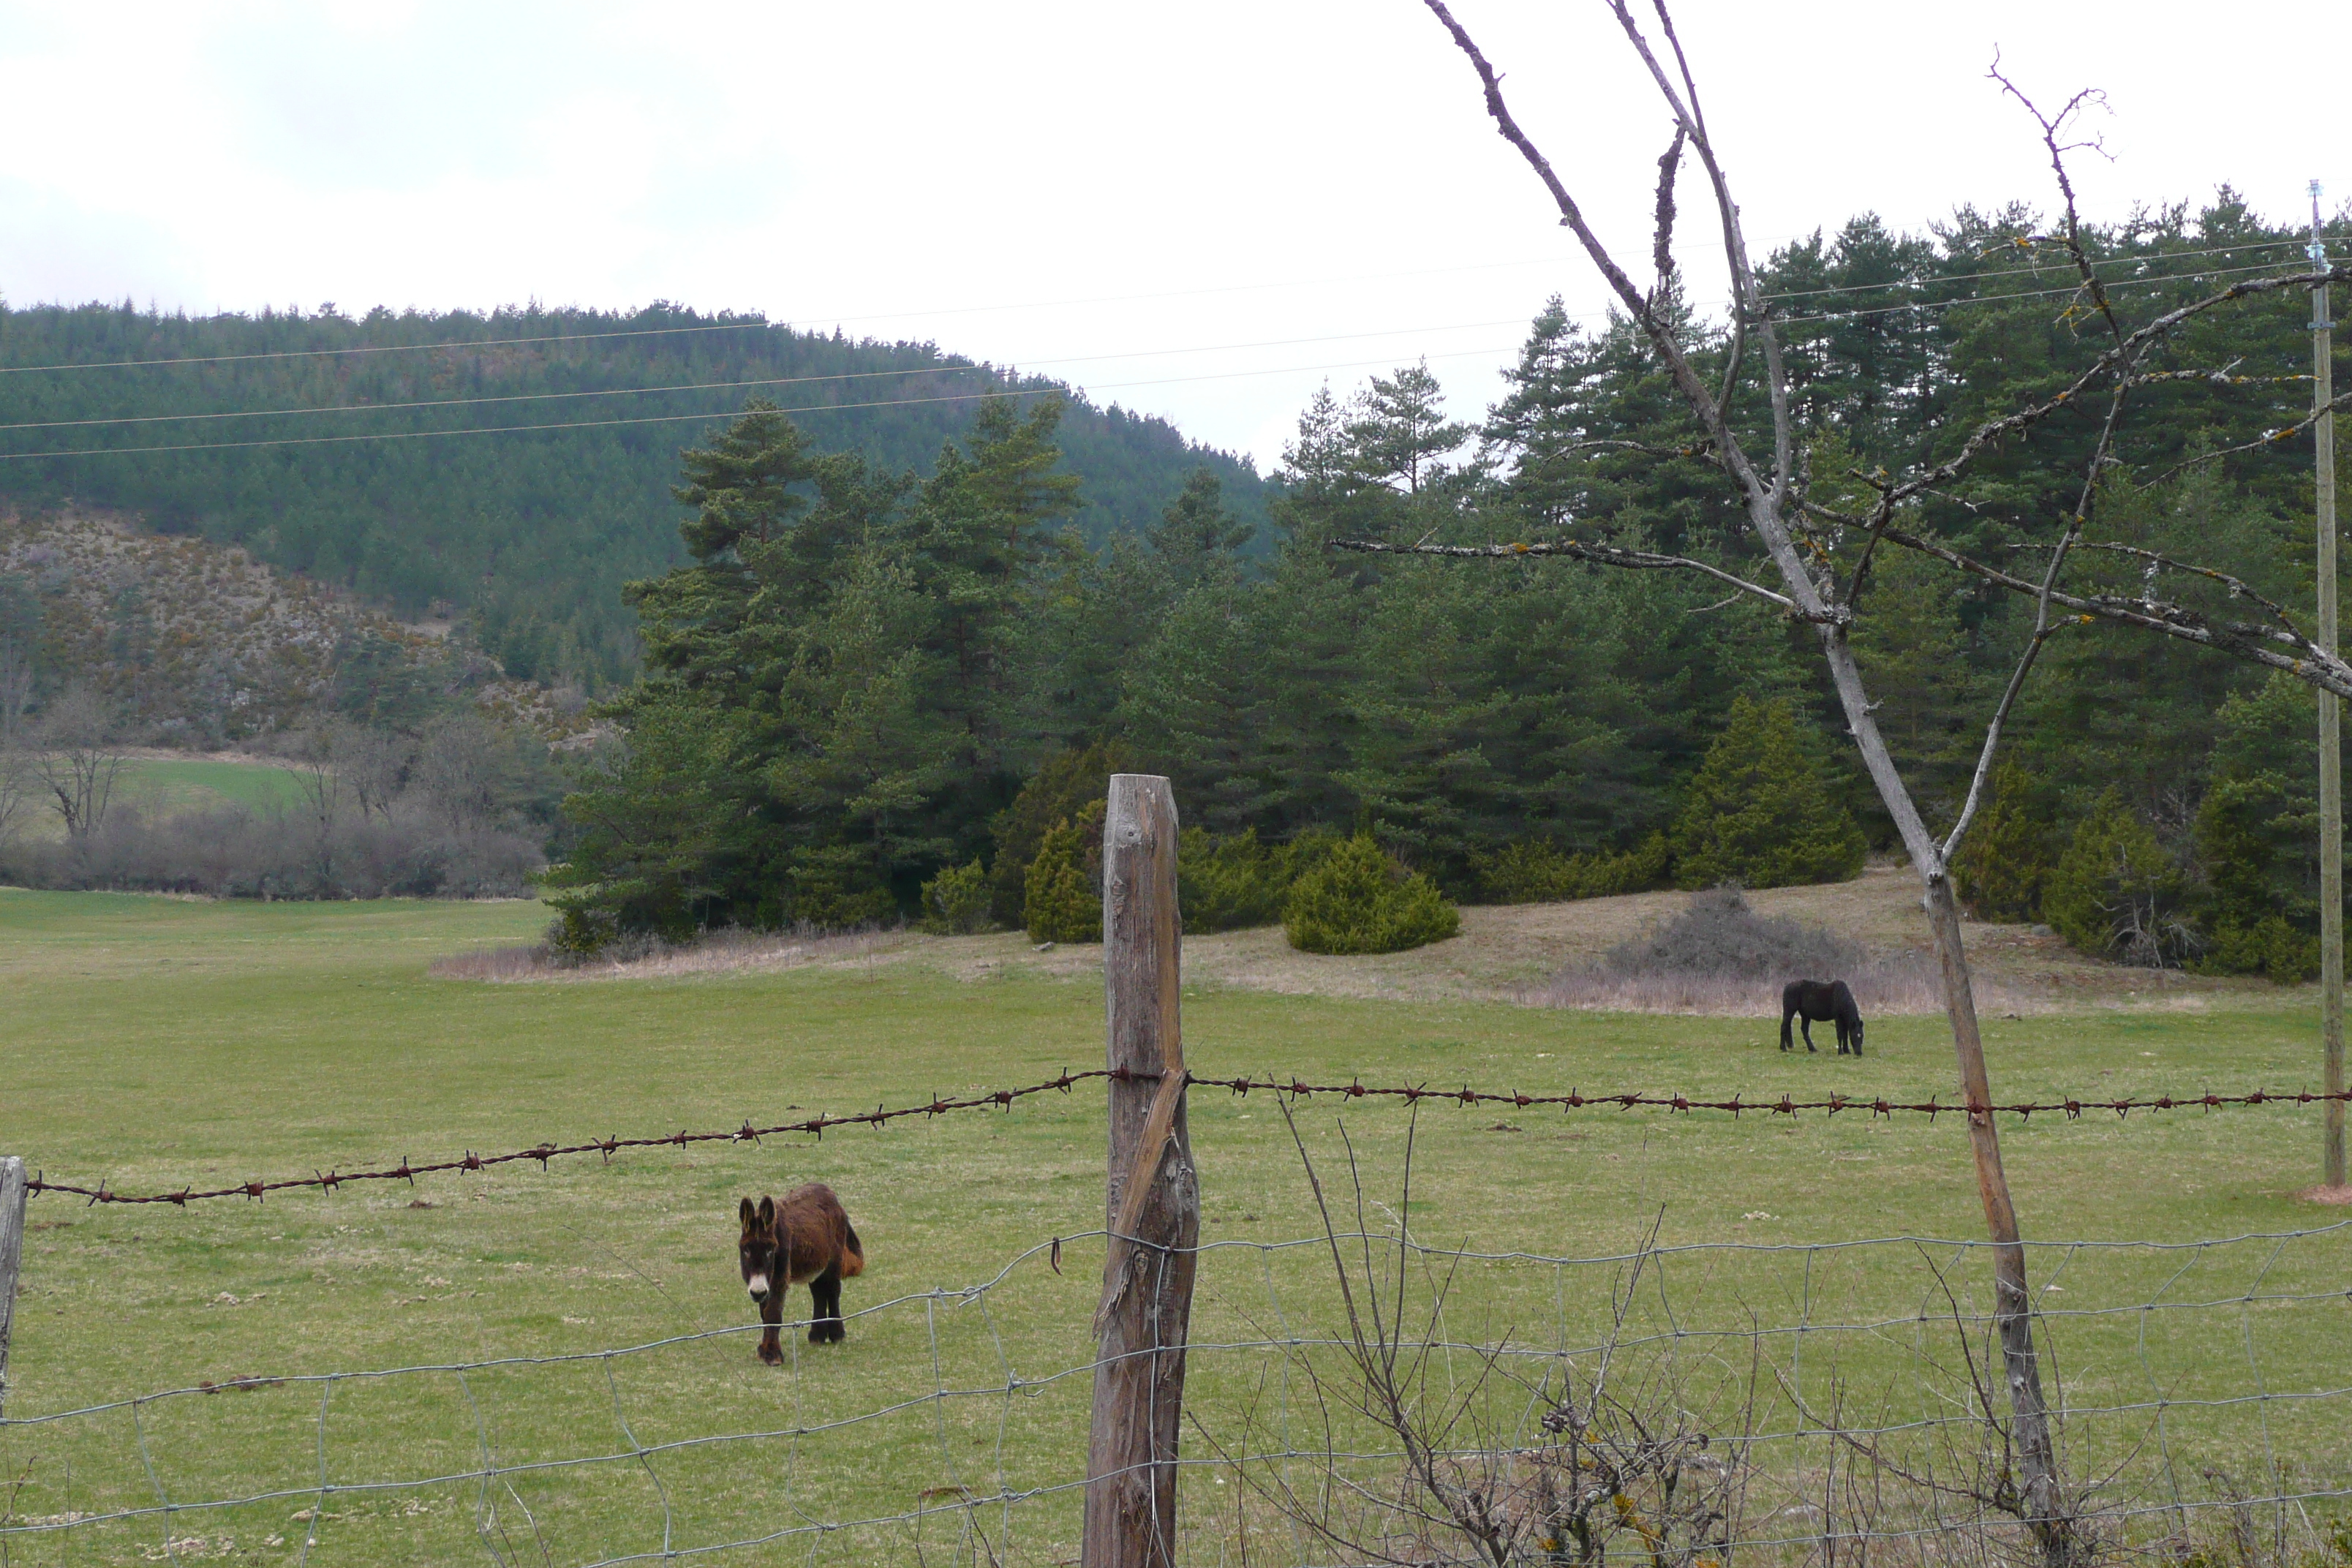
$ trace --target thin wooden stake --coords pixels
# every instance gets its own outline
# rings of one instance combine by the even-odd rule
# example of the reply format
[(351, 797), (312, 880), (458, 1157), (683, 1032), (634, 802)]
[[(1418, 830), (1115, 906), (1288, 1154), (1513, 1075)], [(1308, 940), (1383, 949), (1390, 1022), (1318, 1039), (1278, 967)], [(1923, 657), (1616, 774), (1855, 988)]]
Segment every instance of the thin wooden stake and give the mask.
[[(2323, 1060), (2325, 1089), (2340, 1095), (2345, 1086), (2344, 1031), (2343, 860), (2339, 699), (2324, 689), (2318, 693)], [(2324, 652), (2334, 654), (2337, 646), (2337, 562), (2332, 377), (2332, 330), (2329, 291), (2324, 283), (2312, 288), (2315, 387), (2317, 644)], [(2340, 1188), (2347, 1184), (2344, 1102), (2330, 1100), (2324, 1112), (2323, 1184)], [(2314, 180), (2311, 252), (2315, 269), (2327, 266), (2319, 210), (2320, 187)]]
[(0, 1414), (4, 1414), (8, 1392), (7, 1366), (18, 1280), (27, 1189), (24, 1163), (18, 1156), (0, 1157)]
[(1108, 1084), (1108, 1166), (1105, 1281), (1096, 1324), (1098, 1338), (1081, 1558), (1084, 1568), (1173, 1568), (1179, 1440), (1188, 1331), (1199, 1229), (1199, 1194), (1185, 1123), (1177, 874), (1178, 820), (1169, 780), (1158, 776), (1117, 774), (1110, 779), (1103, 846), (1108, 1066), (1131, 1075)]

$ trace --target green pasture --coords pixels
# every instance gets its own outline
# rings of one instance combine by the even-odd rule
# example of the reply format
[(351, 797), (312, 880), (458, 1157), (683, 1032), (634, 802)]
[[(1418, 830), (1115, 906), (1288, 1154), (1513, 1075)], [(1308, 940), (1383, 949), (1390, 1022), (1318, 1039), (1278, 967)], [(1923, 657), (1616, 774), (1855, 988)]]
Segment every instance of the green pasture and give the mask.
[[(292, 771), (269, 762), (136, 758), (124, 763), (117, 775), (111, 798), (113, 805), (131, 808), (150, 819), (236, 805), (262, 814), (298, 805), (299, 785)], [(37, 837), (62, 838), (63, 826), (49, 811), (35, 810), (23, 830)]]
[[(1104, 1196), (1100, 1088), (989, 1111), (755, 1145), (708, 1144), (177, 1209), (32, 1200), (0, 1458), (0, 1502), (11, 1525), (143, 1507), (173, 1512), (0, 1538), (14, 1563), (223, 1559), (320, 1563), (593, 1562), (665, 1548), (681, 1548), (926, 1510), (920, 1521), (780, 1539), (719, 1562), (1057, 1562), (1076, 1559), (1076, 1493), (972, 1510), (964, 1499), (1064, 1485), (1081, 1475)], [(1100, 985), (1001, 965), (975, 982), (950, 972), (950, 942), (772, 974), (495, 984), (429, 977), (435, 956), (530, 939), (545, 919), (531, 903), (214, 904), (129, 896), (0, 891), (0, 991), (6, 1015), (0, 1147), (55, 1178), (139, 1192), (927, 1100), (1100, 1062)], [(1528, 1384), (1582, 1367), (1630, 1279), (1629, 1354), (1701, 1405), (1761, 1352), (1779, 1370), (1759, 1420), (1774, 1432), (1803, 1425), (1796, 1398), (1909, 1419), (1952, 1393), (1952, 1310), (1980, 1311), (1989, 1290), (1982, 1255), (1907, 1243), (1836, 1252), (1762, 1251), (1787, 1244), (1981, 1234), (1961, 1121), (1423, 1108), (1404, 1195), (1406, 1111), (1318, 1100), (1297, 1121), (1346, 1225), (1389, 1235), (1402, 1215), (1423, 1244), (1505, 1255), (1412, 1268), (1407, 1326), (1510, 1352), (1469, 1405), (1496, 1431), (1531, 1420)], [(2326, 1225), (2292, 1194), (2316, 1177), (2317, 1111), (2270, 1109), (2005, 1123), (2006, 1162), (2035, 1255), (2065, 1395), (2078, 1408), (2164, 1403), (2162, 1444), (2192, 1490), (2201, 1464), (2249, 1489), (2352, 1486), (2352, 1401), (2307, 1397), (2352, 1384), (2352, 1242), (2345, 1233), (2183, 1253), (2057, 1244), (2195, 1241)], [(1932, 1019), (1878, 1020), (1861, 1061), (1774, 1049), (1774, 1021), (1669, 1018), (1202, 990), (1186, 999), (1186, 1054), (1196, 1071), (1597, 1093), (1949, 1095), (1949, 1049)], [(1275, 1101), (1196, 1090), (1189, 1114), (1205, 1209), (1187, 1453), (1204, 1459), (1328, 1436), (1294, 1362), (1242, 1342), (1328, 1337), (1341, 1321), (1328, 1247), (1263, 1248), (1319, 1234), (1298, 1153)], [(2285, 991), (2197, 1011), (2115, 1011), (1988, 1021), (1992, 1075), (2003, 1097), (2295, 1088), (2316, 1079), (2312, 995)], [(872, 1265), (847, 1294), (849, 1341), (770, 1370), (740, 1334), (612, 1352), (751, 1321), (731, 1260), (735, 1199), (820, 1178), (842, 1193)], [(1247, 1477), (1211, 1464), (1186, 1474), (1189, 1559), (1223, 1562)], [(2154, 1415), (2087, 1415), (2069, 1428), (2083, 1465), (2154, 1464)], [(255, 1385), (61, 1414), (198, 1384), (563, 1355), (573, 1361)], [(1644, 1268), (1547, 1261), (1623, 1255), (1654, 1227), (1661, 1247), (1738, 1242), (1758, 1249), (1669, 1254)], [(1464, 1347), (1432, 1363), (1432, 1378), (1476, 1384), (1477, 1356)], [(1804, 1470), (1828, 1451), (1792, 1438), (1787, 1464)]]

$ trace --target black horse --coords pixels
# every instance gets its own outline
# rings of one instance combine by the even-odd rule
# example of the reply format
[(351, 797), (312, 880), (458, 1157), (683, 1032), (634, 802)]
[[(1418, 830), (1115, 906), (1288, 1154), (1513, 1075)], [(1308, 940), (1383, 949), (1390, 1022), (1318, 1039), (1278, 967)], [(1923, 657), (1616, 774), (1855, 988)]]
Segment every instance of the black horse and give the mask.
[(1807, 1051), (1816, 1050), (1810, 1035), (1810, 1022), (1835, 1020), (1839, 1054), (1863, 1055), (1864, 1022), (1850, 987), (1843, 980), (1829, 982), (1801, 980), (1790, 982), (1783, 990), (1780, 1047), (1786, 1052), (1792, 1048), (1790, 1019), (1801, 1018)]

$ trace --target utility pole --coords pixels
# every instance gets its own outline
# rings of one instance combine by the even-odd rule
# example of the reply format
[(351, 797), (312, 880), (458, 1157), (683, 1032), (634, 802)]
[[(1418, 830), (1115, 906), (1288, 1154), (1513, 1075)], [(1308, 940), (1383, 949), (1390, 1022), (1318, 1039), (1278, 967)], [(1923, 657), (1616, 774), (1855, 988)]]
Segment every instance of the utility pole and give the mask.
[[(2340, 1096), (2345, 1089), (2344, 1044), (2343, 856), (2339, 706), (2336, 694), (2321, 691), (2318, 704), (2324, 1076), (2326, 1091)], [(2331, 655), (2337, 646), (2337, 584), (2334, 422), (2332, 415), (2332, 333), (2329, 290), (2324, 280), (2312, 288), (2314, 337), (2318, 642)], [(2345, 1101), (2332, 1098), (2325, 1106), (2324, 1185), (2339, 1188), (2347, 1184)], [(2328, 264), (2321, 230), (2320, 182), (2313, 179), (2310, 257), (2315, 272), (2326, 272)]]

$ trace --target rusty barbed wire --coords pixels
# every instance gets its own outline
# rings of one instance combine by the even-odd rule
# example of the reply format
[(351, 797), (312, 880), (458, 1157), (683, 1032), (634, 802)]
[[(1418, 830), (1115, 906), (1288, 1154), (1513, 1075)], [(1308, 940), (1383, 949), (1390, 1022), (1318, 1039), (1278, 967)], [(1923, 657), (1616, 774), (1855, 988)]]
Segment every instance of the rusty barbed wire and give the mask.
[[(2135, 1110), (2170, 1110), (2352, 1102), (2352, 1092), (2254, 1090), (2241, 1094), (2200, 1093), (2100, 1100), (2083, 1098), (1985, 1104), (1933, 1096), (1923, 1101), (1836, 1094), (1814, 1100), (1735, 1094), (1727, 1100), (1634, 1092), (1537, 1094), (1410, 1085), (1393, 1087), (1309, 1082), (1263, 1076), (1223, 1077), (1186, 1073), (1189, 1086), (1226, 1089), (1238, 1096), (1262, 1090), (1305, 1100), (1319, 1096), (1518, 1109), (1701, 1110), (1794, 1117), (1802, 1112), (1860, 1112), (1871, 1117), (2011, 1114), (2028, 1121), (2035, 1113), (2057, 1113), (2073, 1120), (2098, 1110), (2126, 1117)], [(274, 1192), (313, 1188), (327, 1192), (356, 1183), (395, 1181), (536, 1160), (544, 1169), (554, 1158), (598, 1152), (608, 1162), (616, 1152), (717, 1142), (756, 1142), (768, 1136), (822, 1133), (842, 1127), (875, 1127), (913, 1117), (934, 1117), (964, 1110), (1010, 1109), (1014, 1101), (1091, 1080), (1157, 1080), (1155, 1072), (1105, 1068), (1067, 1071), (1034, 1084), (861, 1113), (814, 1116), (795, 1121), (740, 1128), (539, 1145), (497, 1155), (465, 1154), (457, 1158), (353, 1172), (332, 1168), (304, 1177), (249, 1181), (226, 1186), (130, 1194), (35, 1175), (26, 1182), (27, 1193), (80, 1195), (91, 1204), (175, 1205), (232, 1196), (258, 1200)]]

